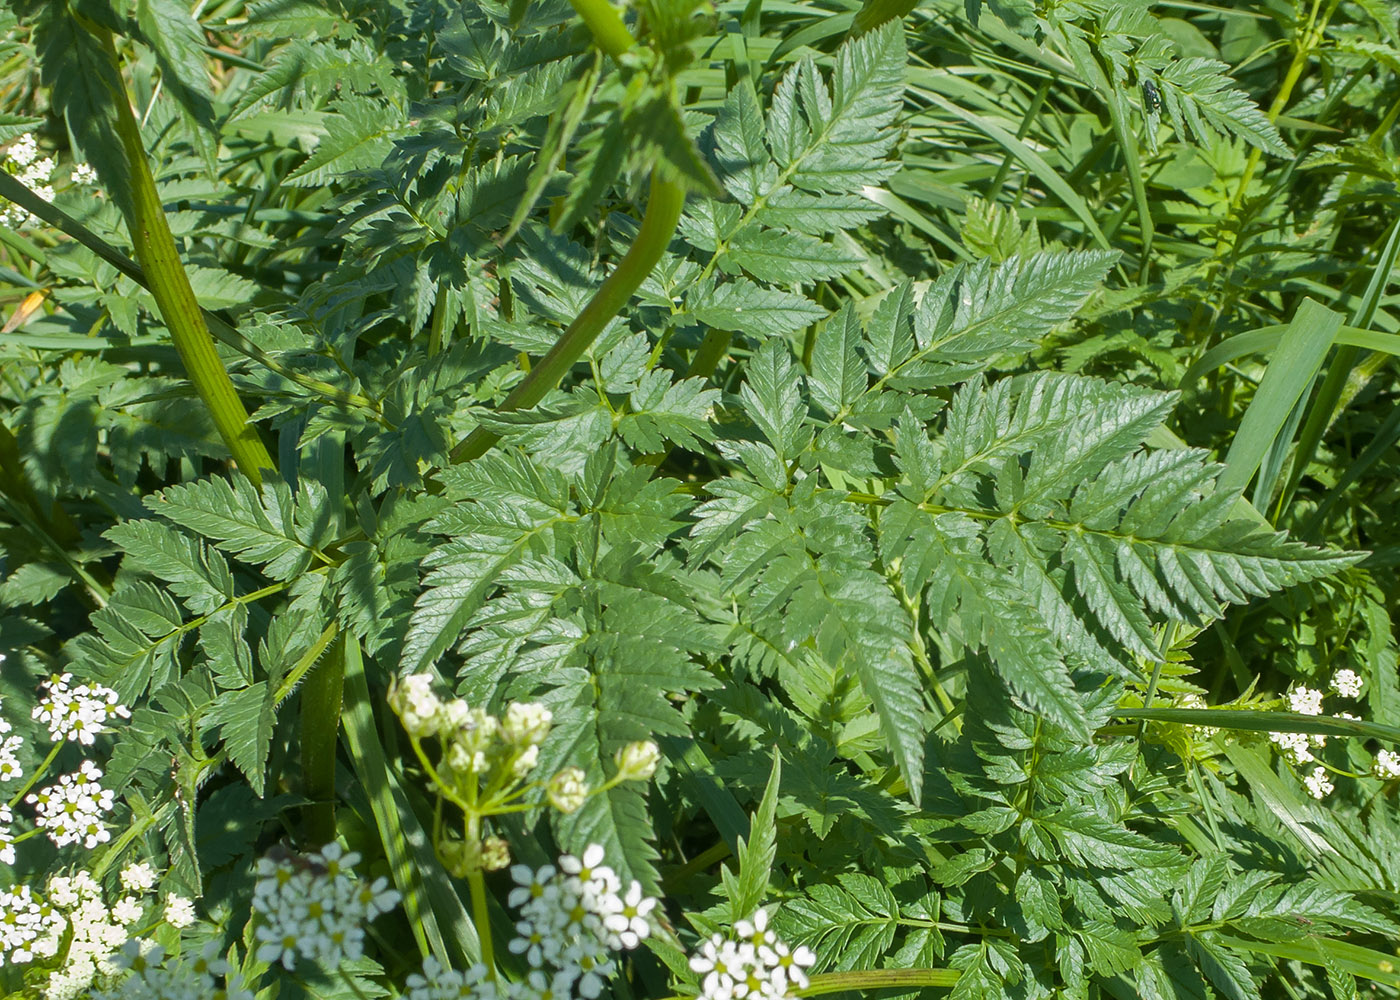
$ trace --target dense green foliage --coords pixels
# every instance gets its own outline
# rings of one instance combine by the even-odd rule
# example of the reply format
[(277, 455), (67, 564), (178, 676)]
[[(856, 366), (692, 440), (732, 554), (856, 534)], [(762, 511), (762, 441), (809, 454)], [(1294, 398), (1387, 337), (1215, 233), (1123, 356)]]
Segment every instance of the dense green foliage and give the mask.
[[(625, 11), (560, 0), (11, 0), (0, 21), (0, 143), (33, 133), (47, 156), (96, 167), (96, 187), (57, 179), (51, 206), (24, 191), (48, 180), (11, 165), (0, 193), (22, 205), (0, 232), (0, 634), (5, 718), (28, 736), (38, 682), (56, 671), (112, 687), (133, 713), (101, 747), (115, 836), (95, 851), (18, 843), (11, 883), (72, 863), (104, 873), (149, 857), (206, 918), (183, 936), (187, 951), (213, 939), (269, 997), (384, 995), (429, 954), (457, 964), (481, 955), (467, 887), (434, 855), (435, 807), (386, 697), (392, 677), (429, 671), (475, 707), (538, 700), (554, 715), (541, 773), (576, 767), (602, 787), (624, 745), (654, 738), (666, 756), (655, 783), (617, 782), (569, 814), (534, 806), (492, 827), (527, 862), (601, 843), (619, 872), (662, 897), (667, 920), (611, 987), (618, 999), (698, 991), (682, 950), (768, 902), (786, 939), (813, 947), (825, 989), (895, 996), (1201, 998), (1400, 996), (1400, 780), (1376, 754), (1400, 742), (1400, 678), (1391, 619), (1400, 602), (1395, 363), (1400, 10), (1385, 0), (1260, 0), (1242, 5), (1111, 0), (748, 1), (642, 0)], [(253, 863), (278, 839), (313, 848), (338, 834), (405, 896), (344, 978), (285, 976), (249, 949)], [(1327, 689), (1344, 669), (1362, 686), (1301, 715), (1289, 688)], [(35, 971), (0, 966), (0, 992), (39, 989)], [(606, 278), (622, 308), (589, 305)], [(925, 970), (902, 985), (871, 970)]]

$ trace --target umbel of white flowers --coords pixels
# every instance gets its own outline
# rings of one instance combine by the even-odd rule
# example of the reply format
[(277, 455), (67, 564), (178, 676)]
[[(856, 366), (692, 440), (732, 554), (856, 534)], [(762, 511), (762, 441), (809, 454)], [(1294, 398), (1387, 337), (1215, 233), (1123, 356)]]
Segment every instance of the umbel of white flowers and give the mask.
[(464, 971), (448, 970), (431, 957), (424, 962), (422, 974), (410, 975), (400, 1000), (572, 1000), (576, 997), (592, 1000), (600, 995), (607, 982), (620, 968), (613, 953), (635, 949), (651, 932), (650, 916), (658, 900), (645, 895), (640, 883), (634, 880), (625, 888), (615, 869), (605, 864), (604, 847), (591, 843), (580, 856), (566, 855), (537, 869), (517, 864), (509, 870), (514, 884), (506, 902), (520, 913), (508, 950), (523, 957), (530, 971), (517, 983), (495, 976), (480, 962)]
[[(545, 781), (531, 778), (553, 723), (552, 712), (541, 703), (512, 701), (499, 718), (458, 698), (442, 701), (435, 692), (433, 675), (421, 672), (391, 681), (388, 702), (399, 717), (420, 762), (440, 794), (463, 810), (468, 828), (461, 838), (443, 835), (435, 845), (444, 864), (454, 875), (505, 868), (511, 861), (507, 843), (498, 837), (481, 837), (477, 825), (482, 818), (519, 811), (526, 793), (543, 787), (548, 803), (565, 814), (577, 811), (589, 797), (625, 781), (646, 781), (655, 775), (660, 759), (660, 750), (652, 740), (627, 743), (615, 755), (616, 774), (603, 786), (591, 787), (586, 771), (576, 766), (565, 766)], [(438, 739), (441, 749), (435, 761), (424, 749), (423, 740)]]
[(352, 868), (361, 859), (357, 853), (345, 851), (338, 843), (330, 843), (297, 865), (292, 858), (261, 858), (252, 906), (258, 918), (254, 933), (258, 945), (256, 956), (260, 961), (277, 962), (292, 971), (298, 958), (323, 962), (328, 969), (362, 956), (366, 923), (397, 905), (401, 897), (383, 877), (370, 881), (355, 880)]

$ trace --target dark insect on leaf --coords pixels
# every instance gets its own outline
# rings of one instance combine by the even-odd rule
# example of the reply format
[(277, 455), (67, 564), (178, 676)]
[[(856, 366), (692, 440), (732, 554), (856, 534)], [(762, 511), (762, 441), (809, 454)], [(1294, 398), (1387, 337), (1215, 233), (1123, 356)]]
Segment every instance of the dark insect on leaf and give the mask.
[(314, 861), (308, 856), (292, 851), (288, 845), (283, 842), (279, 841), (267, 851), (265, 856), (276, 863), (288, 863), (295, 871), (307, 871), (315, 875), (325, 875), (330, 870), (324, 865)]
[(1141, 84), (1142, 94), (1145, 109), (1149, 115), (1159, 114), (1162, 108), (1162, 99), (1160, 91), (1155, 82), (1149, 79), (1144, 79)]

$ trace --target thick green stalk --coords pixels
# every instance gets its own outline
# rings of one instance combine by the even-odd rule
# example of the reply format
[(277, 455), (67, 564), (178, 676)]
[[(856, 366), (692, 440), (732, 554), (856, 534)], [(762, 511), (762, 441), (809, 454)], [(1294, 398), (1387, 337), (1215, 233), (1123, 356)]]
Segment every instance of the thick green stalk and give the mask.
[[(498, 408), (498, 412), (510, 412), (536, 405), (568, 372), (607, 325), (627, 303), (635, 291), (650, 273), (675, 234), (684, 202), (685, 192), (681, 186), (661, 177), (659, 171), (653, 171), (648, 202), (637, 237), (624, 257), (553, 347), (511, 392)], [(451, 456), (453, 462), (467, 461), (481, 456), (499, 440), (499, 435), (479, 427), (453, 450)]]
[(310, 801), (303, 813), (307, 843), (318, 847), (335, 839), (336, 830), (335, 811), (336, 796), (335, 781), (336, 751), (342, 706), (344, 678), (345, 637), (342, 633), (335, 643), (330, 656), (308, 675), (301, 694), (301, 756), (304, 793)]
[[(184, 269), (165, 216), (134, 114), (124, 91), (112, 94), (114, 126), (129, 173), (131, 203), (128, 207), (128, 222), (138, 259), (151, 284), (151, 291), (190, 379), (208, 409), (238, 468), (256, 487), (261, 485), (264, 470), (275, 471), (275, 464), (258, 435), (220, 359)], [(115, 72), (120, 66), (111, 31), (94, 25), (93, 29), (106, 51)]]

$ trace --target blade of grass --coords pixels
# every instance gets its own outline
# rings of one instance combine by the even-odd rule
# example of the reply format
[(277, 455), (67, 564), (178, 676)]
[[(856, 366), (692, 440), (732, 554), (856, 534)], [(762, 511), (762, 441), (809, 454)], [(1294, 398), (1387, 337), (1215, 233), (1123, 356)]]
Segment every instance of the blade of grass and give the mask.
[[(1291, 501), (1341, 400), (1349, 376), (1359, 357), (1359, 349), (1353, 345), (1338, 350), (1318, 391), (1298, 440), (1293, 467), (1280, 497), (1280, 509), (1285, 509)], [(1392, 226), (1389, 238), (1372, 273), (1368, 286), (1352, 318), (1352, 325), (1363, 328), (1371, 325), (1400, 253), (1400, 218)]]
[(732, 794), (715, 775), (713, 765), (696, 741), (674, 737), (658, 737), (657, 741), (689, 793), (707, 814), (731, 852), (736, 852), (738, 838), (746, 835), (749, 828), (749, 818)]
[(1272, 813), (1282, 826), (1297, 842), (1310, 857), (1336, 854), (1335, 848), (1304, 822), (1308, 814), (1308, 806), (1303, 801), (1297, 784), (1287, 785), (1276, 774), (1259, 750), (1236, 743), (1228, 743), (1225, 748), (1225, 754), (1248, 784), (1257, 804)]
[(1099, 227), (1089, 206), (1040, 155), (1008, 131), (986, 117), (962, 109), (931, 90), (911, 86), (911, 92), (982, 132), (1012, 155), (1065, 204), (1084, 226), (1097, 244), (1104, 249), (1111, 249), (1109, 242)]
[(1342, 941), (1313, 936), (1298, 942), (1264, 942), (1222, 935), (1216, 939), (1228, 948), (1320, 966), (1324, 963), (1318, 951), (1324, 952), (1337, 968), (1354, 976), (1400, 988), (1400, 974), (1397, 970), (1396, 956)]
[[(1201, 356), (1187, 371), (1180, 381), (1178, 388), (1185, 389), (1209, 371), (1249, 355), (1268, 353), (1276, 349), (1288, 324), (1276, 324), (1237, 334), (1221, 342)], [(1370, 350), (1400, 356), (1400, 335), (1388, 334), (1342, 325), (1334, 340), (1335, 345), (1360, 347)]]
[(1315, 538), (1317, 532), (1334, 506), (1346, 493), (1350, 486), (1378, 461), (1392, 450), (1400, 439), (1400, 408), (1392, 408), (1389, 414), (1360, 455), (1350, 463), (1344, 473), (1327, 491), (1322, 501), (1309, 519), (1298, 533), (1300, 539)]
[(1120, 708), (1113, 712), (1114, 717), (1129, 720), (1152, 720), (1195, 726), (1259, 732), (1291, 732), (1355, 738), (1374, 738), (1400, 745), (1400, 726), (1329, 716), (1258, 710), (1212, 708), (1198, 709), (1176, 708)]
[(1243, 490), (1254, 476), (1271, 444), (1279, 434), (1295, 404), (1311, 384), (1341, 325), (1342, 316), (1310, 299), (1304, 299), (1282, 338), (1279, 350), (1270, 361), (1264, 377), (1242, 420), (1224, 461), (1225, 469), (1218, 481), (1221, 490)]

